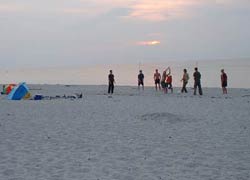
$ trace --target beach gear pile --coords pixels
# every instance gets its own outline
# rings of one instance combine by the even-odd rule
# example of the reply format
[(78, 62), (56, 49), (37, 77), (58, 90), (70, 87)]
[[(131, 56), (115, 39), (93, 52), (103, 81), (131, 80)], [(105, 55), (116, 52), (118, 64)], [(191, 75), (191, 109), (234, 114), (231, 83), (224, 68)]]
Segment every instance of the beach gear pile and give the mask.
[(3, 85), (3, 92), (2, 90), (1, 94), (5, 94), (8, 95), (16, 85), (17, 84), (9, 84), (7, 85)]
[(44, 96), (40, 94), (37, 94), (32, 97), (32, 96), (28, 87), (26, 83), (24, 82), (18, 85), (14, 84), (4, 85), (2, 94), (6, 94), (8, 100), (23, 100), (21, 99), (28, 100), (44, 100), (63, 99), (69, 99), (71, 100), (84, 98), (82, 93), (76, 93), (72, 95), (65, 95), (59, 96), (61, 95), (51, 96)]
[(13, 87), (9, 93), (8, 94), (7, 98), (10, 100), (14, 100), (29, 99), (31, 98), (31, 93), (30, 93), (27, 85), (25, 84), (27, 83), (21, 83), (18, 85)]
[(68, 99), (72, 100), (77, 99), (82, 99), (83, 98), (83, 94), (81, 92), (80, 94), (76, 93), (72, 95), (66, 95), (60, 96), (62, 95), (50, 96), (42, 96), (42, 99), (48, 100), (61, 99)]

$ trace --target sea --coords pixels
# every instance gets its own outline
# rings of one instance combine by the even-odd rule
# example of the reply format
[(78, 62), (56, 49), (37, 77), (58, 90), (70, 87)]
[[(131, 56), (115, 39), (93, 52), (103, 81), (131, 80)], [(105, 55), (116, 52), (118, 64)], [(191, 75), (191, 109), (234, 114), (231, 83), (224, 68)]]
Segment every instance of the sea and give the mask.
[(104, 85), (108, 83), (108, 78), (109, 70), (113, 70), (115, 77), (116, 85), (123, 86), (137, 86), (137, 77), (139, 70), (143, 71), (145, 78), (145, 86), (154, 86), (153, 74), (157, 68), (161, 74), (167, 67), (170, 67), (173, 79), (173, 87), (180, 87), (182, 84), (181, 80), (184, 67), (188, 70), (190, 78), (188, 86), (193, 87), (193, 80), (192, 75), (196, 66), (199, 70), (202, 76), (202, 87), (221, 87), (220, 80), (221, 69), (224, 69), (228, 77), (228, 88), (250, 88), (250, 79), (249, 75), (250, 69), (250, 58), (248, 59), (213, 60), (187, 61), (178, 61), (154, 62), (146, 63), (142, 62), (130, 63), (105, 64), (91, 65), (65, 66), (55, 67), (57, 66), (49, 67), (44, 67), (0, 68), (0, 84), (8, 84), (13, 83), (17, 84), (23, 82), (30, 84), (52, 84), (75, 85)]

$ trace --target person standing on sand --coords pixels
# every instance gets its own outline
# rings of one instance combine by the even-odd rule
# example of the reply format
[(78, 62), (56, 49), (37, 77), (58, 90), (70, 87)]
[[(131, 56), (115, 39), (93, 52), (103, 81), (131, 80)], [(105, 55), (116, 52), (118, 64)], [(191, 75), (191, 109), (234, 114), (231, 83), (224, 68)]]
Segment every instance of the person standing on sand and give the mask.
[(201, 81), (201, 76), (200, 72), (199, 72), (197, 67), (195, 67), (195, 71), (193, 75), (194, 79), (194, 95), (196, 95), (197, 88), (197, 86), (199, 90), (199, 94), (202, 95), (203, 93), (202, 94)]
[(140, 85), (142, 85), (142, 89), (144, 90), (144, 73), (143, 75), (142, 70), (140, 70), (138, 76), (138, 88), (140, 91)]
[(189, 76), (188, 72), (187, 74), (187, 69), (185, 69), (182, 71), (184, 72), (183, 75), (181, 82), (182, 80), (183, 84), (181, 92), (183, 93), (183, 92), (187, 93), (186, 85), (188, 84)]
[(173, 92), (172, 80), (172, 76), (170, 72), (170, 70), (168, 76), (167, 74), (166, 85), (166, 89), (167, 93), (169, 88), (170, 89), (172, 94)]
[(166, 82), (167, 74), (165, 69), (162, 74), (161, 81), (161, 87), (164, 93), (167, 93), (166, 86)]
[(221, 83), (223, 94), (227, 94), (227, 87), (226, 89), (227, 85), (227, 75), (224, 71), (224, 69), (221, 69)]
[(158, 71), (158, 69), (156, 69), (154, 74), (155, 88), (157, 92), (157, 84), (158, 86), (159, 91), (161, 89), (160, 85), (161, 75)]
[(112, 70), (110, 70), (110, 73), (108, 77), (109, 82), (108, 93), (109, 94), (113, 94), (114, 90), (114, 85), (115, 81), (114, 76)]

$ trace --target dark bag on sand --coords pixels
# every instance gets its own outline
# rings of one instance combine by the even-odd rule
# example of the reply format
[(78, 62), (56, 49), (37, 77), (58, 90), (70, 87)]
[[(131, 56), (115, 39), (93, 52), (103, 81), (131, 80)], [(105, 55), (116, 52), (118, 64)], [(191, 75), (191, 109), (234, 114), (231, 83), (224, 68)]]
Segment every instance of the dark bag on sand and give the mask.
[(34, 98), (34, 100), (42, 100), (43, 98), (43, 96), (41, 95), (35, 95)]

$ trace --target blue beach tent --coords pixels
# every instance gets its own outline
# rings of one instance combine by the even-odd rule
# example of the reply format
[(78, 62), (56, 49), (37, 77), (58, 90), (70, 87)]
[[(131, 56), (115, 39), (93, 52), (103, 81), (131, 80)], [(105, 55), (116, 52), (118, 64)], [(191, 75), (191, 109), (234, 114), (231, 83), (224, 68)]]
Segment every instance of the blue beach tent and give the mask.
[(12, 90), (8, 96), (8, 99), (11, 100), (21, 100), (29, 91), (28, 87), (27, 87), (26, 83), (22, 83), (20, 84), (13, 89)]

